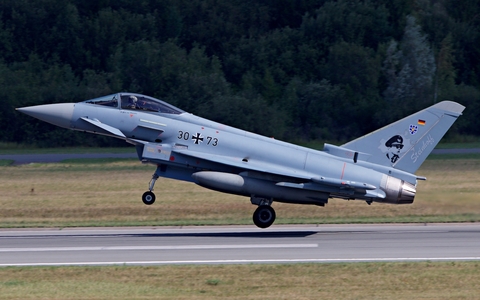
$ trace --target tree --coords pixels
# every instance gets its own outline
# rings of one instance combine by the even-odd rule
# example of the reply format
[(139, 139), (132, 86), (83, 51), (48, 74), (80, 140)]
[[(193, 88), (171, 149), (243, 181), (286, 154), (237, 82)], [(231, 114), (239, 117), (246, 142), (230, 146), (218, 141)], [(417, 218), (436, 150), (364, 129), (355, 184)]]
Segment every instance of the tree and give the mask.
[[(121, 91), (139, 92), (163, 99), (188, 111), (241, 128), (289, 140), (312, 139), (346, 140), (368, 132), (418, 109), (448, 98), (468, 106), (457, 133), (478, 134), (467, 125), (477, 126), (477, 117), (469, 110), (478, 108), (480, 83), (480, 9), (477, 0), (273, 0), (101, 0), (95, 1), (73, 0), (2, 0), (0, 4), (0, 124), (8, 130), (0, 139), (50, 144), (59, 142), (53, 133), (45, 133), (56, 129), (25, 118), (14, 111), (14, 107), (64, 101), (79, 101)], [(66, 135), (62, 137), (62, 146), (80, 140), (77, 134)], [(87, 144), (104, 144), (103, 140), (94, 140), (82, 135)]]
[(329, 54), (324, 68), (323, 77), (329, 79), (332, 84), (344, 86), (347, 89), (354, 91), (355, 95), (355, 99), (359, 99), (361, 96), (366, 97), (374, 98), (378, 95), (377, 91), (378, 79), (380, 75), (381, 62), (376, 54), (372, 49), (356, 44), (341, 42), (337, 42), (329, 50)]
[(379, 44), (386, 41), (386, 37), (390, 36), (391, 28), (388, 21), (389, 13), (385, 6), (376, 1), (344, 0), (339, 1), (328, 1), (322, 6), (316, 10), (313, 16), (309, 14), (305, 15), (301, 27), (302, 32), (310, 39), (316, 43), (318, 47), (325, 49), (327, 47), (337, 42), (343, 41), (362, 45), (376, 50)]
[(396, 113), (390, 116), (397, 119), (399, 115), (404, 115), (425, 105), (433, 102), (432, 91), (432, 84), (436, 68), (432, 49), (429, 45), (426, 35), (422, 34), (420, 26), (416, 24), (414, 16), (407, 16), (407, 22), (402, 40), (400, 44), (392, 40), (389, 44), (383, 66), (384, 73), (387, 81), (387, 87), (384, 96), (389, 105), (393, 106)]
[(437, 70), (435, 78), (435, 87), (434, 102), (437, 102), (439, 100), (451, 99), (455, 94), (455, 87), (456, 71), (453, 65), (455, 61), (454, 52), (452, 42), (452, 37), (450, 33), (446, 38), (442, 41), (440, 50), (437, 56)]
[(286, 89), (285, 95), (288, 106), (284, 106), (292, 117), (290, 120), (292, 129), (288, 132), (288, 138), (299, 140), (305, 139), (309, 140), (313, 139), (330, 140), (344, 140), (356, 135), (360, 130), (359, 123), (352, 116), (355, 110), (348, 101), (342, 101), (347, 95), (340, 85), (334, 85), (325, 79), (319, 82), (304, 83), (299, 78), (294, 78), (289, 84)]

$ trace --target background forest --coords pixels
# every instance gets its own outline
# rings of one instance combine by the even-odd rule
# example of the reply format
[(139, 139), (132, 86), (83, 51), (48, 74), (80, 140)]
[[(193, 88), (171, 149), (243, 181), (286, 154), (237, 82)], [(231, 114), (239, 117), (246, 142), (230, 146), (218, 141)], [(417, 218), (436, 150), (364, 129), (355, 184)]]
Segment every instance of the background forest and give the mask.
[(118, 143), (114, 140), (60, 129), (19, 114), (14, 107), (60, 102), (76, 102), (121, 91), (137, 92), (156, 97), (197, 115), (264, 135), (295, 142), (316, 140), (342, 142), (362, 135), (417, 110), (446, 99), (458, 102), (468, 107), (448, 135), (450, 140), (473, 140), (480, 136), (480, 0), (472, 0), (201, 0), (1, 0), (0, 5), (0, 122), (2, 129), (0, 142), (47, 146), (100, 146)]

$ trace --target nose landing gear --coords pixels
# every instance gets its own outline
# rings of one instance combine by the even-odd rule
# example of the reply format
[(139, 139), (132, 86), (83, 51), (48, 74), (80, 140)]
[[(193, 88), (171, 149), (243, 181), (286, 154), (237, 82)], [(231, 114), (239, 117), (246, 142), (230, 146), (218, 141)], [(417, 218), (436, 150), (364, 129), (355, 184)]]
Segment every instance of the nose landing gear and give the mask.
[(159, 178), (159, 174), (158, 176), (156, 172), (153, 175), (149, 185), (149, 191), (145, 192), (142, 196), (142, 200), (144, 204), (148, 205), (152, 205), (155, 202), (156, 198), (155, 194), (151, 191), (153, 191), (156, 180)]
[(149, 205), (153, 204), (155, 202), (156, 198), (155, 194), (149, 190), (142, 195), (142, 200), (144, 204)]

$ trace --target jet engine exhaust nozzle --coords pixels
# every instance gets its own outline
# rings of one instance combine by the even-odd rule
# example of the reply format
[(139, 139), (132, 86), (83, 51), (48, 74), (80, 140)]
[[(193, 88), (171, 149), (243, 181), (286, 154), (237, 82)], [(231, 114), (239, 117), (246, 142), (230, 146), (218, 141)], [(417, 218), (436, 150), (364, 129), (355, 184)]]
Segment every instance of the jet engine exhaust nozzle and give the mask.
[(381, 189), (385, 191), (386, 197), (382, 202), (396, 204), (409, 204), (413, 203), (416, 192), (416, 187), (413, 185), (397, 178), (385, 175), (382, 180)]

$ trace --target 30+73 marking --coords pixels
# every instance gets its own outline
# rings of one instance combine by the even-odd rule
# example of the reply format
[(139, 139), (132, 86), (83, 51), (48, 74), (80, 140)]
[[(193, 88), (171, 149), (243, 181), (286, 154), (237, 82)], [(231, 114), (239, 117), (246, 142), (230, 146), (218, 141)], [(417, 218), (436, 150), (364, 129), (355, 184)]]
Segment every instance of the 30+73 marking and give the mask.
[(190, 139), (194, 141), (194, 144), (199, 144), (204, 142), (205, 141), (207, 145), (217, 146), (218, 144), (218, 139), (210, 136), (205, 137), (200, 133), (191, 134), (191, 133), (184, 131), (179, 131), (178, 134), (177, 138), (186, 141)]

